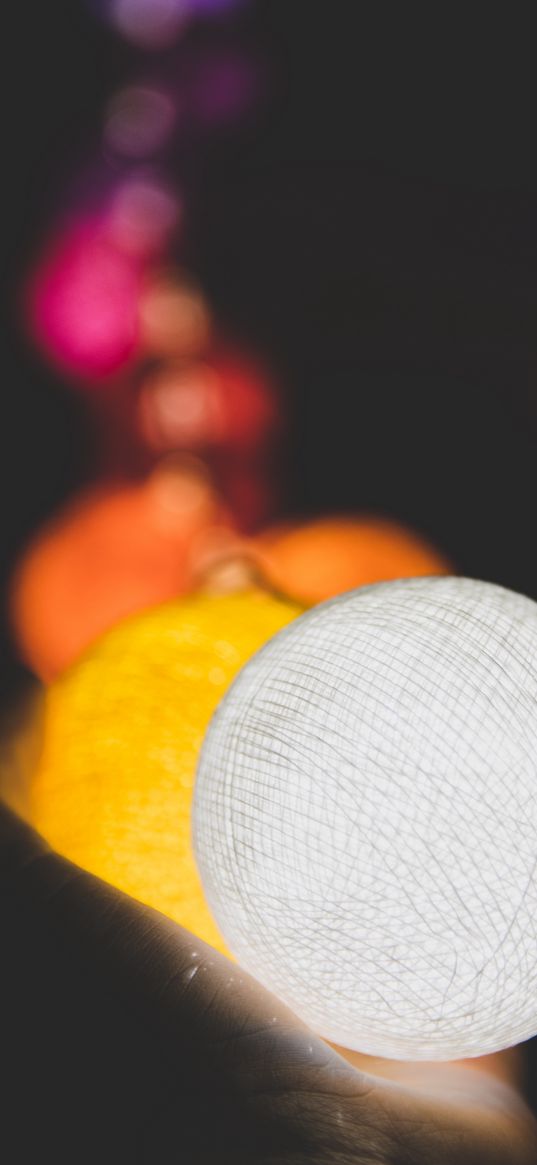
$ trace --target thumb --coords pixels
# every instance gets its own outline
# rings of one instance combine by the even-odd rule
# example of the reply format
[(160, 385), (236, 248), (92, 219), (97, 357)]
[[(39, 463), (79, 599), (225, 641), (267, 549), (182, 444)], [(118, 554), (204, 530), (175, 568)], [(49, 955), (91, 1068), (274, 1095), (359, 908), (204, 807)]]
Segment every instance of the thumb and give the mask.
[(273, 1165), (384, 1162), (491, 1165), (528, 1165), (535, 1160), (535, 1131), (529, 1114), (512, 1090), (477, 1073), (444, 1069), (422, 1089), (414, 1089), (355, 1070), (242, 970), (171, 921), (58, 856), (8, 809), (0, 808), (0, 989), (4, 1061), (10, 1070), (1, 1141), (11, 1147), (10, 1165), (49, 1157), (58, 1163), (135, 1162), (167, 1165), (172, 1162)]
[(6, 808), (0, 806), (0, 990), (4, 1060), (10, 1067), (3, 1142), (13, 1143), (12, 1162), (47, 1158), (46, 1148), (56, 1162), (87, 1162), (104, 1161), (172, 1161), (188, 1151), (188, 1162), (284, 1160), (313, 1147), (318, 1135), (297, 1119), (297, 1094), (318, 1078), (334, 1081), (348, 1098), (366, 1099), (368, 1084), (282, 1005), (227, 959), (163, 916), (133, 900), (52, 852), (37, 834)]

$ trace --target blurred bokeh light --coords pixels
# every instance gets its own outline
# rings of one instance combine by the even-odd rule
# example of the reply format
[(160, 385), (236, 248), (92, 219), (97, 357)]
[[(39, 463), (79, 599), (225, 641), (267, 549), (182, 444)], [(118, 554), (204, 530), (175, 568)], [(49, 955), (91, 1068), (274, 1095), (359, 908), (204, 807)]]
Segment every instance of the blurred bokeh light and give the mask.
[(440, 551), (413, 530), (387, 518), (366, 515), (357, 517), (337, 516), (286, 524), (264, 531), (255, 540), (255, 551), (268, 580), (281, 591), (307, 603), (316, 603), (353, 588), (382, 581), (406, 577), (454, 573), (454, 567)]
[(258, 99), (262, 90), (262, 73), (257, 62), (248, 54), (224, 48), (205, 52), (192, 76), (189, 88), (189, 99), (193, 118), (198, 122), (212, 129), (230, 122), (239, 121)]
[(113, 190), (105, 203), (93, 212), (66, 217), (49, 238), (28, 279), (25, 296), (27, 322), (34, 339), (47, 357), (66, 374), (77, 380), (99, 384), (126, 367), (136, 352), (140, 331), (140, 301), (147, 265), (161, 253), (180, 218), (180, 198), (151, 176), (141, 175), (124, 181)]
[(130, 177), (120, 184), (110, 199), (105, 218), (106, 229), (113, 245), (143, 262), (161, 254), (170, 239), (172, 231), (176, 230), (180, 222), (182, 207), (180, 195), (152, 173), (141, 173)]
[(11, 611), (14, 630), (23, 658), (36, 674), (47, 681), (70, 664), (91, 641), (117, 621), (139, 610), (192, 589), (198, 536), (229, 525), (228, 515), (213, 489), (204, 466), (193, 459), (169, 458), (160, 463), (152, 474), (141, 483), (92, 487), (71, 501), (33, 539), (20, 560), (11, 585)]
[(169, 96), (153, 87), (132, 84), (117, 92), (109, 103), (105, 114), (104, 131), (104, 143), (112, 152), (129, 159), (141, 160), (150, 157), (165, 145), (172, 133), (176, 117), (176, 110), (173, 102)]
[(200, 355), (207, 348), (211, 334), (211, 316), (208, 304), (201, 290), (194, 282), (177, 272), (156, 272), (148, 280), (142, 291), (140, 302), (140, 327), (141, 343), (145, 352), (163, 357), (189, 358)]
[(109, 235), (100, 216), (87, 216), (65, 223), (49, 241), (28, 284), (26, 300), (30, 328), (36, 341), (51, 361), (76, 380), (80, 378), (99, 382), (122, 369), (134, 354), (138, 338), (138, 306), (141, 284), (141, 269), (131, 256)]
[(133, 43), (146, 49), (157, 50), (164, 48), (174, 41), (187, 22), (190, 12), (189, 0), (110, 0), (109, 10), (111, 19), (116, 28)]
[(198, 452), (217, 449), (240, 455), (243, 451), (251, 454), (270, 439), (279, 426), (280, 414), (273, 387), (265, 373), (250, 361), (226, 350), (212, 354), (204, 362), (171, 360), (164, 361), (145, 377), (140, 395), (139, 412), (141, 429), (149, 444), (156, 450), (186, 449)]

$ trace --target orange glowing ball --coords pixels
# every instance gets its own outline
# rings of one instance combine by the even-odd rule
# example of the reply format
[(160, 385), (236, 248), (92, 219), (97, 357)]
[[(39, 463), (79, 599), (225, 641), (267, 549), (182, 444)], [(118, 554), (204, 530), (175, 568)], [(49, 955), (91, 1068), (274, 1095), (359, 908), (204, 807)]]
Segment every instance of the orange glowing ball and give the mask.
[(10, 602), (13, 630), (23, 659), (39, 677), (48, 682), (78, 657), (86, 646), (119, 620), (156, 603), (188, 592), (193, 586), (191, 558), (197, 539), (226, 526), (227, 517), (199, 463), (172, 460), (164, 463), (143, 483), (90, 489), (70, 503), (35, 538), (27, 548), (12, 578)]
[(161, 357), (188, 359), (199, 356), (207, 348), (211, 334), (211, 321), (209, 309), (201, 291), (193, 282), (185, 277), (180, 278), (162, 272), (149, 280), (140, 297), (139, 311), (141, 343), (147, 353)]
[(301, 523), (290, 523), (270, 528), (252, 540), (251, 550), (268, 582), (283, 593), (291, 595), (306, 604), (313, 604), (362, 585), (405, 577), (453, 573), (453, 567), (444, 555), (417, 533), (393, 520), (371, 516), (354, 517), (338, 516), (317, 519)]

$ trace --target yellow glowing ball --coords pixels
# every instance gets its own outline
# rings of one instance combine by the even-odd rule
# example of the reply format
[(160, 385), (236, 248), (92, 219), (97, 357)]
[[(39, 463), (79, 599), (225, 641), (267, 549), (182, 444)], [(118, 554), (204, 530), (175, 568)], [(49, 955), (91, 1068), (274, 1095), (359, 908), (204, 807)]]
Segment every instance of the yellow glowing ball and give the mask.
[(131, 618), (109, 631), (71, 668), (52, 684), (46, 696), (43, 750), (30, 790), (29, 817), (40, 833), (64, 856), (151, 906), (155, 907), (221, 950), (226, 948), (206, 905), (191, 850), (190, 833), (191, 798), (198, 752), (210, 717), (238, 670), (269, 638), (300, 613), (299, 607), (253, 589), (230, 595), (200, 595), (170, 602)]

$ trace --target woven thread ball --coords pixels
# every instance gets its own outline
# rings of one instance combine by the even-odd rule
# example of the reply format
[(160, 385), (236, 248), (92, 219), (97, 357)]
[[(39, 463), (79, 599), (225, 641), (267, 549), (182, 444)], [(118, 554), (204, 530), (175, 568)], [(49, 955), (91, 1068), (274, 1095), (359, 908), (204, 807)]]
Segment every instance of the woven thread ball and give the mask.
[(225, 946), (207, 907), (191, 849), (191, 803), (197, 758), (210, 716), (238, 670), (263, 643), (298, 613), (297, 607), (254, 589), (223, 595), (200, 594), (162, 604), (123, 621), (99, 639), (46, 690), (42, 751), (30, 784), (26, 817), (50, 844), (65, 857), (177, 921), (205, 941), (223, 950)]
[(226, 942), (242, 964), (324, 1038), (364, 1053), (403, 1059), (449, 1059), (490, 1053), (534, 1035), (537, 1026), (537, 604), (496, 585), (463, 578), (410, 578), (359, 589), (314, 608), (274, 637), (242, 670), (211, 721), (200, 758), (194, 796), (194, 848), (206, 896)]

